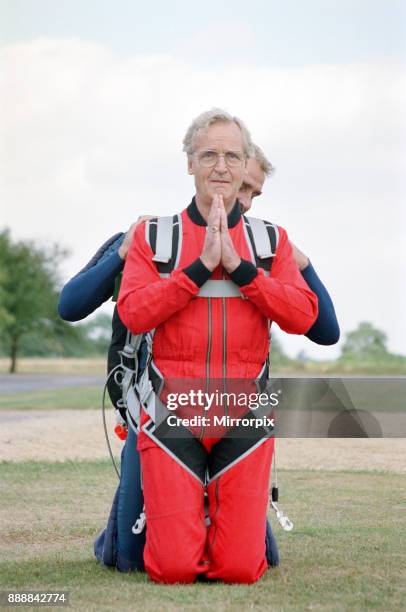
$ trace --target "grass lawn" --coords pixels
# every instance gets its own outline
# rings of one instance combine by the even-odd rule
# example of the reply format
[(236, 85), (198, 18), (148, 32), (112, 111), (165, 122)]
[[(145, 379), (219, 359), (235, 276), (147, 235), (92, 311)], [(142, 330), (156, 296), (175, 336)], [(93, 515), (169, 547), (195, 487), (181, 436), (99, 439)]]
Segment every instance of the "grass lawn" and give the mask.
[[(18, 393), (3, 395), (0, 394), (0, 409), (11, 410), (44, 410), (75, 409), (79, 410), (88, 409), (100, 409), (102, 398), (102, 389), (99, 387), (74, 387), (62, 389), (38, 391), (33, 391), (29, 393)], [(107, 392), (106, 394), (106, 408), (111, 406)]]
[[(75, 358), (48, 357), (46, 358), (40, 357), (22, 357), (18, 359), (17, 366), (17, 371), (22, 374), (45, 373), (53, 373), (64, 374), (62, 373), (104, 374), (106, 370), (106, 357)], [(0, 357), (0, 373), (6, 373), (9, 371), (10, 363), (9, 359), (5, 357)]]
[[(293, 360), (289, 363), (272, 365), (272, 371), (275, 376), (293, 375), (304, 376), (347, 376), (351, 375), (364, 376), (406, 376), (405, 358), (401, 357), (393, 362), (361, 363), (354, 362), (344, 363), (335, 360), (325, 361), (303, 361)], [(106, 357), (99, 357), (76, 358), (50, 357), (22, 357), (18, 359), (17, 369), (20, 374), (34, 373), (63, 373), (104, 374), (106, 367)], [(6, 357), (0, 357), (0, 373), (8, 372), (10, 364)]]
[[(102, 387), (88, 386), (90, 387), (73, 387), (49, 390), (37, 390), (25, 393), (0, 394), (0, 410), (39, 410), (76, 409), (80, 410), (89, 409), (99, 409), (102, 401)], [(390, 381), (375, 382), (368, 384), (359, 385), (359, 397), (353, 393), (357, 390), (356, 383), (347, 383), (356, 407), (371, 412), (375, 411), (396, 412), (405, 412), (404, 382)], [(303, 394), (304, 386), (298, 388), (302, 390), (301, 394), (294, 396), (300, 400), (293, 403), (286, 399), (281, 403), (282, 410), (286, 411), (291, 409), (307, 411), (310, 404)], [(313, 406), (314, 410), (331, 411), (336, 412), (339, 405), (334, 393), (329, 393)], [(106, 408), (111, 406), (108, 394), (106, 392)], [(350, 408), (351, 404), (343, 404)]]
[(0, 589), (70, 590), (71, 609), (84, 610), (230, 610), (406, 610), (405, 541), (406, 519), (401, 500), (405, 477), (392, 474), (357, 472), (280, 471), (281, 505), (296, 525), (292, 533), (284, 533), (273, 523), (281, 553), (281, 567), (270, 571), (255, 585), (198, 584), (190, 586), (160, 586), (150, 583), (144, 574), (122, 574), (98, 565), (93, 556), (93, 539), (106, 520), (117, 481), (108, 460), (87, 462), (43, 463), (0, 463), (1, 506), (0, 515)]

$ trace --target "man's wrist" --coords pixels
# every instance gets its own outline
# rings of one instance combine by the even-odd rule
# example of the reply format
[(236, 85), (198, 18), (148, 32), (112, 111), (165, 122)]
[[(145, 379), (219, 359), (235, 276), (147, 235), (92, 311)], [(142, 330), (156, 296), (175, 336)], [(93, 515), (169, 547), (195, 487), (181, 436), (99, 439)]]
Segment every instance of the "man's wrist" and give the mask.
[(201, 258), (198, 258), (191, 264), (182, 270), (199, 288), (209, 279), (212, 274), (212, 271), (206, 267)]
[(225, 269), (227, 273), (231, 275), (240, 265), (242, 261), (240, 257), (236, 256), (236, 257), (226, 264), (223, 261), (223, 266)]
[(247, 260), (242, 259), (239, 265), (234, 271), (230, 273), (230, 277), (234, 283), (235, 283), (239, 286), (243, 286), (248, 284), (257, 276), (258, 272), (256, 267), (251, 262)]
[(216, 265), (212, 265), (204, 255), (201, 255), (199, 259), (205, 267), (208, 270), (212, 273), (217, 266)]

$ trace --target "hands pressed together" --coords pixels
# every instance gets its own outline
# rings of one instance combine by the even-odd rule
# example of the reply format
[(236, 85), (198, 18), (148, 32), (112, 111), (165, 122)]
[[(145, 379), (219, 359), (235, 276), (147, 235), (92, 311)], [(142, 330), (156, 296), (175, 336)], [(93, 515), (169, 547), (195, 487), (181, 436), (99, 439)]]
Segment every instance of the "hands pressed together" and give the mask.
[(225, 270), (229, 273), (233, 272), (241, 263), (241, 259), (236, 251), (228, 229), (227, 216), (222, 196), (216, 194), (213, 198), (211, 209), (207, 221), (207, 231), (205, 240), (200, 258), (206, 268), (212, 271), (221, 263)]
[[(236, 251), (228, 230), (227, 217), (222, 196), (216, 194), (213, 198), (211, 210), (208, 219), (208, 223), (206, 236), (202, 252), (200, 258), (205, 266), (212, 271), (221, 263), (225, 270), (229, 273), (233, 272), (241, 263), (241, 259)], [(143, 215), (138, 218), (136, 222), (132, 224), (126, 234), (123, 242), (118, 251), (120, 258), (125, 260), (133, 238), (134, 233), (138, 225), (156, 217), (156, 215)], [(309, 258), (291, 241), (293, 256), (300, 270), (305, 269), (309, 264)]]

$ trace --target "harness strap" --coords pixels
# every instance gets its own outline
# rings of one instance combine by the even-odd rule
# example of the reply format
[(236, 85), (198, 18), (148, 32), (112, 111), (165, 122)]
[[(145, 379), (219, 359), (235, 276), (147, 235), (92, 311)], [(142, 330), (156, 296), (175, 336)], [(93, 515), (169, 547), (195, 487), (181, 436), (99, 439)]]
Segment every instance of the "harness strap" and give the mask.
[(275, 257), (279, 239), (279, 231), (277, 226), (263, 220), (244, 216), (244, 230), (252, 261), (255, 266), (262, 269), (268, 277), (271, 271), (274, 255)]
[(197, 438), (193, 436), (187, 428), (180, 425), (177, 429), (180, 434), (179, 436), (173, 436), (172, 427), (168, 425), (166, 419), (158, 425), (151, 420), (142, 426), (142, 431), (167, 453), (172, 457), (174, 461), (180, 465), (194, 477), (198, 480), (204, 488), (206, 480), (207, 451)]
[(260, 260), (265, 259), (276, 256), (274, 252), (272, 252), (271, 244), (265, 222), (263, 220), (251, 217), (247, 217), (247, 219), (251, 228), (257, 255)]
[(155, 254), (153, 258), (153, 262), (166, 263), (170, 261), (172, 254), (173, 223), (173, 217), (166, 216), (157, 218), (157, 233)]
[(203, 284), (198, 293), (198, 297), (237, 297), (242, 298), (243, 296), (240, 291), (237, 285), (233, 281), (229, 280), (209, 280)]
[[(209, 280), (203, 284), (198, 293), (196, 297), (203, 297), (207, 298), (212, 297), (243, 297), (237, 285), (233, 281), (229, 280)], [(170, 278), (170, 273), (163, 272), (159, 274), (161, 278)]]
[(136, 392), (135, 386), (130, 386), (125, 397), (126, 406), (127, 410), (126, 417), (127, 415), (127, 421), (132, 428), (137, 434), (140, 424), (140, 418), (141, 406), (139, 397)]

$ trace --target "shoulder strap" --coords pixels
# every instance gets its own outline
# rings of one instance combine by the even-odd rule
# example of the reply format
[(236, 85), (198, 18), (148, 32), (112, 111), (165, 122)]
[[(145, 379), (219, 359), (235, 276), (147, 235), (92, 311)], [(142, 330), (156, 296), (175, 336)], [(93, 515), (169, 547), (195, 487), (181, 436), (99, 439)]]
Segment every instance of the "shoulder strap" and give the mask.
[(167, 263), (171, 260), (172, 252), (173, 233), (174, 219), (171, 217), (159, 217), (157, 220), (156, 243), (155, 250), (155, 254), (152, 260), (157, 263)]
[(180, 258), (182, 237), (181, 216), (177, 214), (173, 216), (161, 217), (147, 221), (146, 224), (146, 239), (154, 253), (153, 260), (161, 277), (169, 275), (177, 266)]
[(267, 275), (269, 275), (276, 252), (279, 240), (279, 232), (277, 226), (269, 222), (260, 219), (244, 216), (244, 228), (246, 235), (247, 241), (251, 251), (251, 257), (253, 262), (258, 268), (262, 268)]

